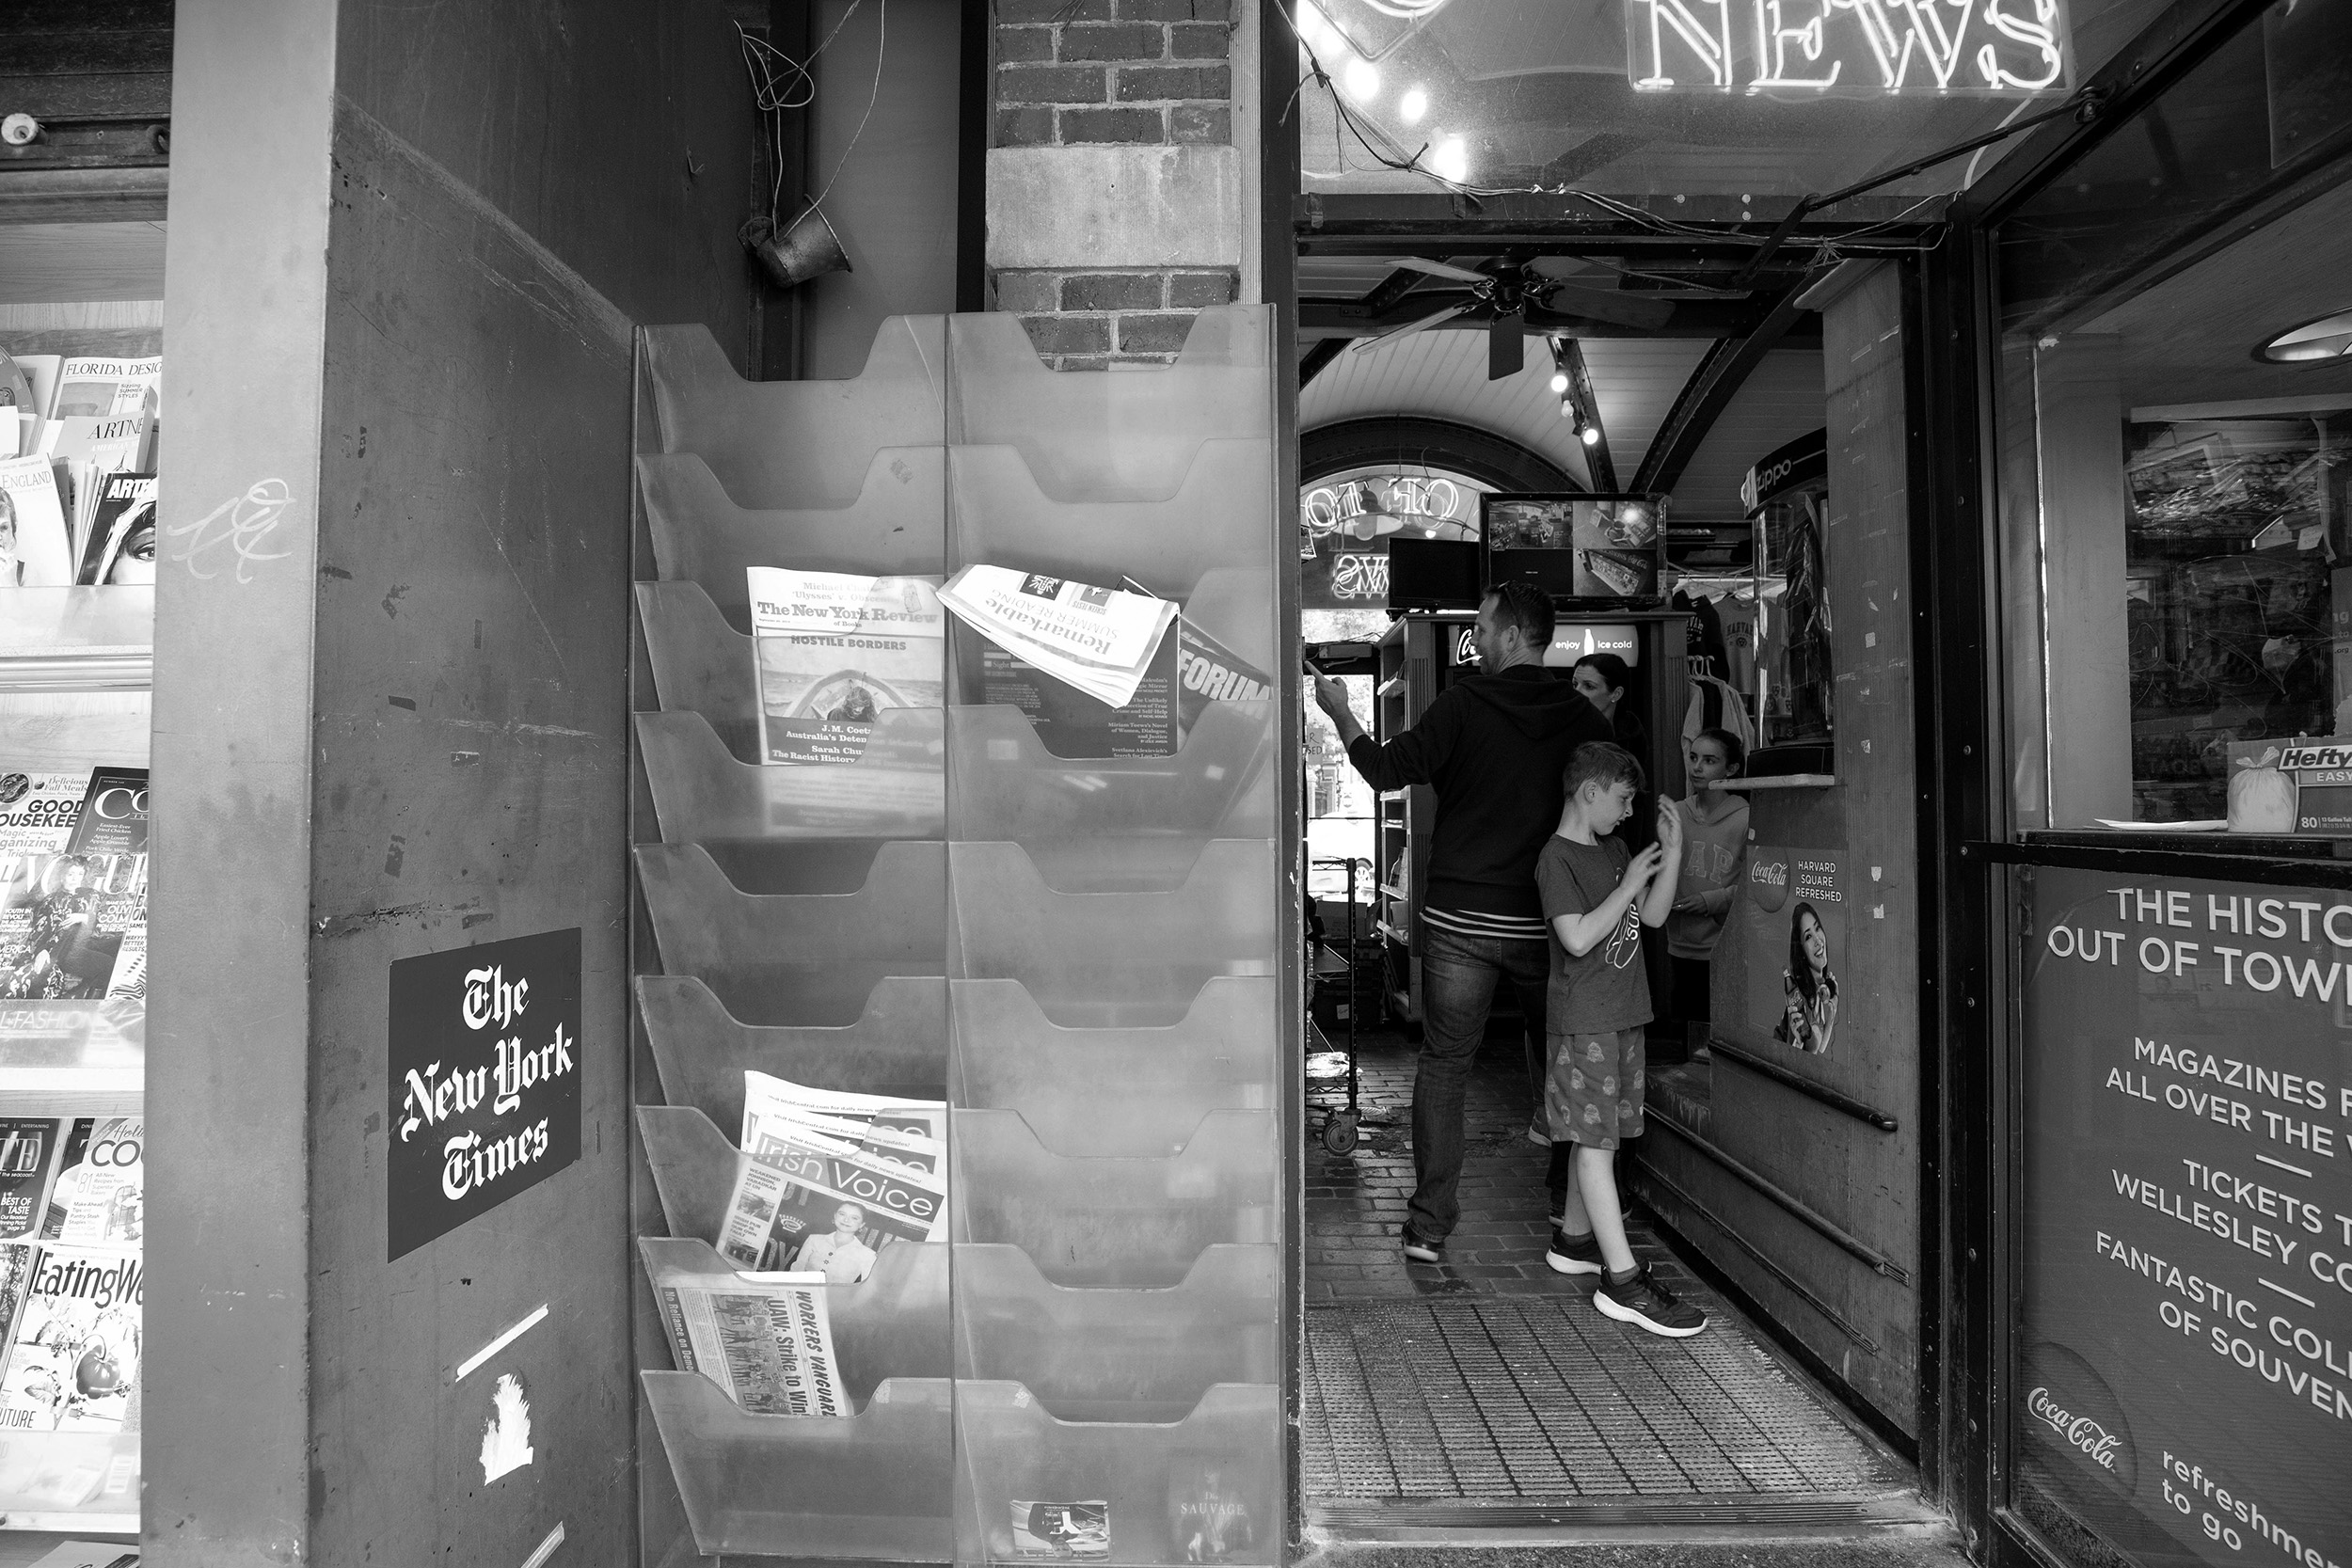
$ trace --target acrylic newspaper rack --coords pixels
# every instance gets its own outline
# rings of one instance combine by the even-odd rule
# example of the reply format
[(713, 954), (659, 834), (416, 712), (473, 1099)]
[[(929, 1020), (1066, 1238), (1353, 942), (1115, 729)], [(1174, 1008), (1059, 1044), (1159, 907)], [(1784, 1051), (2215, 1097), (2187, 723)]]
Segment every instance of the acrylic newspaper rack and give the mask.
[[(888, 1245), (864, 1284), (823, 1286), (852, 1418), (765, 1417), (739, 1409), (712, 1378), (673, 1370), (648, 1290), (641, 1291), (643, 1558), (669, 1565), (724, 1559), (1004, 1562), (1072, 1549), (1109, 1565), (1276, 1560), (1282, 1528), (1279, 873), (1273, 357), (1267, 311), (1203, 311), (1175, 365), (1091, 375), (1047, 371), (1013, 317), (901, 318), (882, 324), (862, 375), (844, 382), (746, 384), (702, 328), (649, 328), (640, 337), (638, 816), (639, 1224), (647, 1268), (707, 1263), (732, 1189), (747, 1068), (818, 1087), (947, 1101), (947, 1241)], [(977, 634), (951, 620), (944, 707), (882, 711), (853, 763), (763, 767), (745, 575), (752, 567), (944, 577), (975, 562), (1152, 593), (1180, 605), (1182, 722), (1167, 745), (1126, 755), (1077, 754), (1048, 714), (1027, 711), (975, 679)]]

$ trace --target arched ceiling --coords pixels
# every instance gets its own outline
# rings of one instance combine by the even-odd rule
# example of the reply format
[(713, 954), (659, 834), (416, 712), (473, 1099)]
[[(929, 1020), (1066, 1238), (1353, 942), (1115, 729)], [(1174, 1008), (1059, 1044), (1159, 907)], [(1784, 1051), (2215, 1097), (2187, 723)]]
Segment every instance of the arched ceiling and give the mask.
[(1535, 341), (1520, 372), (1499, 381), (1487, 381), (1487, 335), (1485, 330), (1450, 330), (1439, 328), (1390, 338), (1363, 350), (1343, 353), (1301, 390), (1298, 422), (1302, 431), (1349, 420), (1383, 415), (1421, 415), (1472, 425), (1520, 443), (1586, 484), (1590, 482), (1581, 448), (1548, 384), (1553, 370), (1549, 356)]
[[(1472, 425), (1518, 442), (1589, 484), (1583, 451), (1549, 385), (1553, 366), (1539, 339), (1530, 339), (1526, 366), (1513, 377), (1486, 380), (1486, 331), (1435, 328), (1385, 340), (1368, 348), (1341, 354), (1301, 389), (1300, 430), (1381, 415), (1416, 415)], [(1818, 348), (1789, 348), (1769, 353), (1706, 435), (1672, 490), (1674, 518), (1691, 522), (1737, 522), (1742, 516), (1738, 488), (1756, 459), (1823, 423), (1823, 359)], [(1710, 347), (1707, 339), (1586, 339), (1581, 345), (1597, 408), (1620, 485), (1629, 483), (1683, 388)]]
[[(1568, 280), (1566, 288), (1530, 293), (1529, 321), (1543, 320), (1537, 302), (1564, 310), (1598, 290), (1614, 290), (1625, 304), (1598, 311), (1615, 324), (1573, 333), (1590, 392), (1588, 414), (1600, 425), (1616, 487), (1661, 487), (1674, 498), (1675, 515), (1689, 522), (1731, 523), (1742, 517), (1739, 487), (1749, 467), (1774, 448), (1822, 425), (1825, 395), (1817, 318), (1792, 303), (1805, 279), (1797, 272), (1746, 278), (1722, 267), (1696, 266), (1686, 277), (1549, 255), (1534, 261), (1469, 257), (1493, 277)], [(1396, 256), (1315, 253), (1300, 258), (1301, 430), (1383, 415), (1434, 418), (1469, 425), (1518, 443), (1585, 483), (1595, 483), (1585, 451), (1549, 383), (1555, 368), (1541, 332), (1527, 337), (1524, 368), (1509, 377), (1487, 380), (1488, 330), (1499, 296), (1474, 277), (1404, 268)], [(1457, 322), (1399, 331), (1434, 309), (1469, 309)], [(1659, 313), (1661, 330), (1639, 319), (1644, 309)]]

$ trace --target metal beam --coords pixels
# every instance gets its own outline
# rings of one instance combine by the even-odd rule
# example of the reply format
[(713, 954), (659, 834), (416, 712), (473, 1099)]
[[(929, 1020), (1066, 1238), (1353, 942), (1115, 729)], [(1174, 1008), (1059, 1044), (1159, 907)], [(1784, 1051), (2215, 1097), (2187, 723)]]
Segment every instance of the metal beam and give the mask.
[(1563, 359), (1573, 397), (1594, 431), (1598, 434), (1598, 440), (1583, 449), (1589, 480), (1593, 489), (1606, 493), (1617, 490), (1617, 479), (1606, 432), (1579, 341), (1573, 338), (1564, 340)]
[(1299, 386), (1302, 390), (1348, 346), (1352, 340), (1342, 338), (1327, 338), (1315, 341), (1300, 356), (1298, 369)]
[(1719, 340), (1694, 370), (1644, 457), (1630, 488), (1637, 492), (1670, 491), (1725, 407), (1770, 350), (1784, 339), (1805, 313), (1797, 302), (1810, 280), (1804, 279), (1790, 287), (1745, 338)]
[[(1526, 309), (1527, 331), (1590, 339), (1737, 339), (1751, 332), (1772, 309), (1772, 295), (1758, 299), (1724, 299), (1671, 295), (1675, 314), (1661, 326), (1645, 327), (1537, 308)], [(1431, 289), (1414, 293), (1382, 310), (1363, 300), (1307, 296), (1298, 302), (1301, 331), (1367, 335), (1407, 325), (1449, 305), (1478, 312), (1491, 308), (1473, 291), (1466, 289)], [(1482, 324), (1475, 318), (1460, 323), (1465, 327)]]

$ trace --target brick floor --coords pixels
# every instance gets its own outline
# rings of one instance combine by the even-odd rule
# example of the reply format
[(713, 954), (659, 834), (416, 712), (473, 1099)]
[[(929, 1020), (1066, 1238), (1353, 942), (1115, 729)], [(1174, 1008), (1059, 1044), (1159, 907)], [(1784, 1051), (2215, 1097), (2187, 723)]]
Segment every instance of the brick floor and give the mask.
[[(1350, 1155), (1332, 1155), (1312, 1138), (1321, 1117), (1311, 1111), (1307, 1186), (1307, 1359), (1303, 1382), (1304, 1487), (1311, 1501), (1877, 1493), (1910, 1485), (1909, 1466), (1853, 1425), (1777, 1355), (1745, 1320), (1681, 1265), (1636, 1216), (1629, 1238), (1662, 1281), (1709, 1312), (1708, 1331), (1689, 1340), (1666, 1340), (1603, 1317), (1590, 1306), (1591, 1281), (1556, 1275), (1545, 1264), (1547, 1150), (1528, 1140), (1528, 1096), (1518, 1042), (1489, 1040), (1470, 1084), (1462, 1220), (1436, 1266), (1406, 1261), (1396, 1238), (1413, 1181), (1408, 1132), (1413, 1049), (1394, 1035), (1371, 1035), (1359, 1043), (1361, 1141)], [(1338, 1103), (1344, 1081), (1312, 1076), (1327, 1059), (1311, 1066), (1311, 1102)]]

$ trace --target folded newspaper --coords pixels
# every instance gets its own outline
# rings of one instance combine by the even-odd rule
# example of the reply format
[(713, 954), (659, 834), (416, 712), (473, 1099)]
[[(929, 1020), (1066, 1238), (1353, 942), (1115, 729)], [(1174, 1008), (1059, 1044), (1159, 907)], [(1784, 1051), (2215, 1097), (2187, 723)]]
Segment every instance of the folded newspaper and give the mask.
[(759, 690), (762, 760), (771, 764), (835, 764), (860, 761), (882, 709), (940, 707), (946, 695), (945, 624), (934, 582), (916, 577), (875, 577), (755, 567), (747, 570)]
[(1125, 706), (1132, 699), (1178, 610), (1174, 603), (1148, 595), (997, 566), (973, 565), (961, 570), (938, 593), (940, 603), (987, 639), (1021, 659), (1114, 707)]
[(675, 1367), (710, 1377), (744, 1410), (755, 1414), (799, 1417), (850, 1417), (855, 1413), (838, 1377), (826, 1303), (825, 1276), (812, 1273), (694, 1273), (664, 1269), (654, 1281)]
[(737, 1178), (716, 1245), (723, 1257), (750, 1269), (789, 1269), (818, 1275), (830, 1284), (855, 1284), (868, 1277), (882, 1248), (898, 1242), (936, 1240), (945, 1234), (947, 1185), (944, 1103), (821, 1091), (754, 1071), (746, 1073), (746, 1104)]

